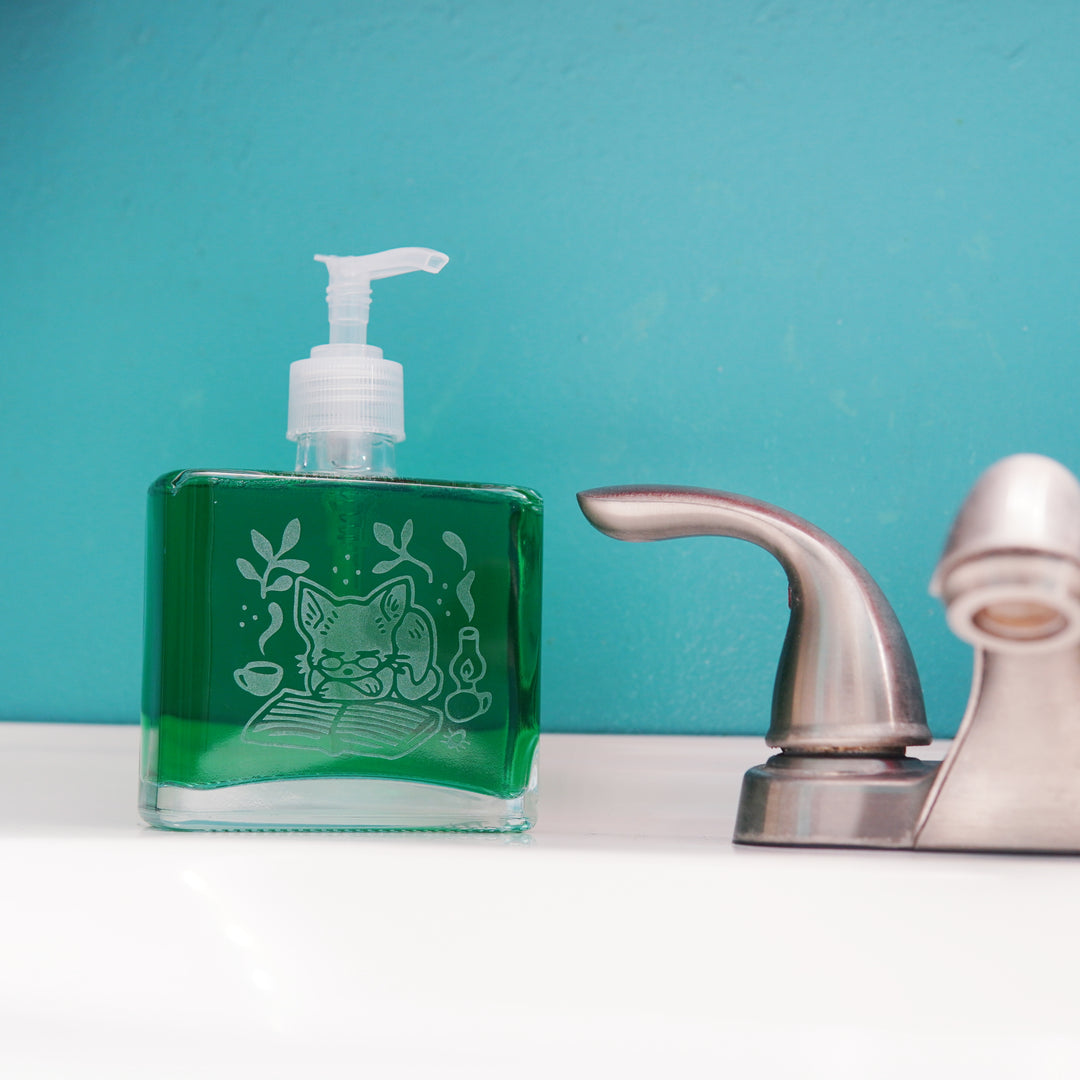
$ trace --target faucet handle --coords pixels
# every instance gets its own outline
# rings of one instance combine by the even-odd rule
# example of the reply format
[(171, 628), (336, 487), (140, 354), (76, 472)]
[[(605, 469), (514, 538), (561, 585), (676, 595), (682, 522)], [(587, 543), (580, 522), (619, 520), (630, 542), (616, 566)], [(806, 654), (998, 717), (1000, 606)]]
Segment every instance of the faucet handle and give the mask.
[(733, 537), (761, 546), (779, 561), (788, 575), (791, 615), (775, 681), (768, 745), (793, 753), (902, 754), (906, 746), (930, 743), (919, 679), (908, 643), (892, 608), (870, 575), (846, 549), (811, 523), (770, 504), (742, 496), (700, 488), (627, 486), (600, 488), (579, 493), (578, 500), (584, 515), (597, 529), (619, 540), (642, 541), (705, 535)]

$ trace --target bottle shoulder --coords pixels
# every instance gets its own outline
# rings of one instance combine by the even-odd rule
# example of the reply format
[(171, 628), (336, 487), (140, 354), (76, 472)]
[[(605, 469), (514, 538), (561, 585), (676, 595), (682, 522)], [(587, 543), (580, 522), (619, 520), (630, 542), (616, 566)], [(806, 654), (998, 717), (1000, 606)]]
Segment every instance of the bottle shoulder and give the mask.
[(533, 489), (522, 486), (403, 477), (346, 477), (334, 474), (235, 470), (185, 469), (167, 472), (158, 477), (149, 489), (151, 495), (174, 495), (191, 487), (211, 487), (217, 489), (277, 489), (295, 487), (298, 491), (316, 488), (331, 489), (343, 493), (351, 489), (367, 498), (376, 493), (388, 496), (406, 491), (433, 495), (462, 496), (474, 495), (486, 499), (505, 499), (539, 510), (543, 505), (542, 496)]

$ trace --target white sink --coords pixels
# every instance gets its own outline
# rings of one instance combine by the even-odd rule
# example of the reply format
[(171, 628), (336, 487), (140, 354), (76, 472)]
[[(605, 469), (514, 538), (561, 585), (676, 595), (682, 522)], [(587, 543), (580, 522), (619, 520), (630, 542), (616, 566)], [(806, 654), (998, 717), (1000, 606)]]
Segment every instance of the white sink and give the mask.
[(0, 724), (0, 916), (0, 1075), (7, 1077), (500, 1077), (720, 1077), (1065, 1076), (1080, 1076), (1080, 934), (1080, 858), (735, 848), (729, 843), (742, 771), (767, 754), (759, 739), (548, 735), (541, 742), (541, 825), (526, 837), (362, 834), (187, 834), (150, 831), (135, 816), (138, 730), (121, 726)]

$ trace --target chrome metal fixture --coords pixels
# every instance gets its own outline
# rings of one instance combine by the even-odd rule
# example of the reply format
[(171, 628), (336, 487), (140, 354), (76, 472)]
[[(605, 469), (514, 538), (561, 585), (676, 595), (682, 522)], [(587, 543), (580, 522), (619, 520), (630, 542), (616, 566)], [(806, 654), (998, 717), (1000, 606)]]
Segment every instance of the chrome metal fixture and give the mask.
[(945, 762), (927, 762), (906, 756), (906, 747), (930, 743), (921, 691), (910, 649), (890, 605), (866, 571), (841, 545), (806, 521), (766, 503), (717, 491), (668, 487), (614, 487), (581, 492), (577, 500), (595, 528), (620, 540), (641, 541), (700, 535), (730, 536), (757, 544), (772, 553), (788, 573), (791, 616), (777, 674), (767, 744), (781, 751), (744, 777), (734, 839), (742, 843), (979, 850), (1080, 851), (1080, 483), (1061, 464), (1037, 455), (1017, 455), (998, 463), (981, 476), (959, 512), (931, 587), (944, 600), (949, 627), (976, 647), (974, 682), (967, 712)]
[(950, 629), (975, 647), (973, 684), (967, 709), (949, 754), (941, 765), (917, 824), (915, 847), (984, 850), (1080, 851), (1080, 484), (1071, 472), (1051, 458), (1018, 454), (998, 462), (981, 476), (959, 511), (931, 584), (931, 592), (943, 600)]

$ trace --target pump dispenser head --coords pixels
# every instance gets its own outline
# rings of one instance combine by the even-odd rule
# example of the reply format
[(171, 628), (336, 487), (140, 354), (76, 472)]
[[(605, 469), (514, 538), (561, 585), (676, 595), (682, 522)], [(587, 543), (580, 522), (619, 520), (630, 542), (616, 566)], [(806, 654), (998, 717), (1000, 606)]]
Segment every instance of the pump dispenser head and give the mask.
[(346, 257), (315, 255), (315, 259), (324, 263), (330, 273), (327, 294), (330, 328), (329, 343), (312, 349), (310, 357), (291, 364), (287, 438), (294, 441), (319, 433), (380, 435), (396, 443), (404, 440), (402, 365), (384, 358), (381, 349), (366, 343), (372, 281), (418, 270), (436, 274), (449, 262), (448, 256), (427, 248), (401, 248), (368, 255)]

